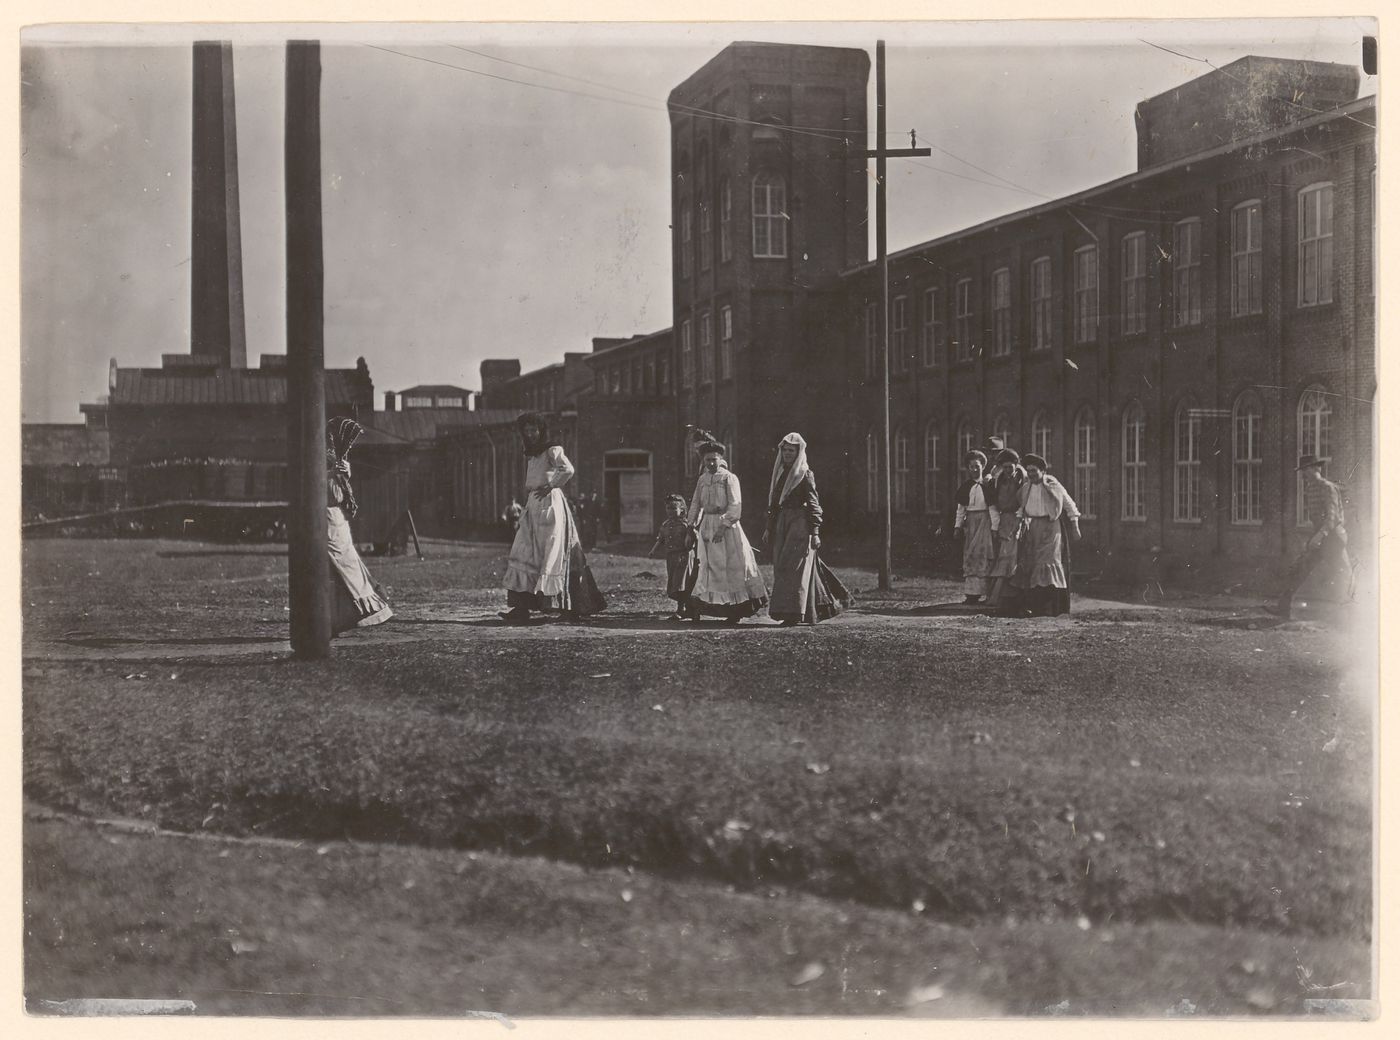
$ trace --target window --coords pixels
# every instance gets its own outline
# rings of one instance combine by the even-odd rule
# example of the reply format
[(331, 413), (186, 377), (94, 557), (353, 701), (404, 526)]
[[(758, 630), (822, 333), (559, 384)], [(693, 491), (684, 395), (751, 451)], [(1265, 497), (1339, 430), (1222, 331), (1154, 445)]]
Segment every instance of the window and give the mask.
[(437, 406), (447, 408), (460, 408), (464, 406), (464, 399), (459, 396), (455, 397), (443, 397), (437, 399)]
[(891, 365), (894, 372), (901, 374), (909, 370), (908, 297), (901, 295), (893, 298), (891, 302), (891, 330), (890, 335)]
[(713, 213), (711, 207), (709, 179), (709, 153), (708, 142), (702, 142), (698, 151), (696, 174), (700, 232), (700, 271), (708, 271), (713, 265)]
[(630, 365), (623, 365), (621, 368), (621, 388), (623, 393), (631, 393), (633, 389), (632, 370)]
[(732, 199), (730, 182), (727, 178), (721, 181), (719, 197), (720, 262), (729, 262), (732, 258)]
[(648, 357), (646, 363), (645, 389), (648, 394), (655, 394), (657, 388), (656, 377), (656, 362), (654, 357)]
[(1179, 327), (1201, 324), (1201, 221), (1197, 218), (1191, 218), (1177, 223), (1174, 227), (1174, 240), (1173, 256), (1174, 324)]
[(1051, 456), (1051, 429), (1047, 415), (1043, 410), (1036, 413), (1032, 420), (1030, 442), (1032, 451), (1049, 460)]
[(965, 278), (958, 281), (955, 286), (955, 309), (954, 350), (956, 361), (970, 361), (973, 356), (973, 345), (971, 319), (971, 302), (970, 295), (971, 279)]
[(685, 473), (687, 477), (697, 477), (699, 465), (698, 453), (694, 449), (688, 430), (683, 432), (681, 444), (681, 453), (684, 459)]
[(733, 331), (732, 308), (728, 306), (723, 306), (720, 312), (720, 353), (719, 360), (721, 380), (730, 380), (733, 376)]
[(1238, 399), (1233, 410), (1232, 523), (1255, 525), (1262, 523), (1262, 409), (1258, 396), (1252, 392), (1247, 392)]
[(1073, 335), (1075, 344), (1088, 344), (1096, 341), (1098, 320), (1098, 284), (1097, 251), (1095, 246), (1085, 246), (1075, 251), (1074, 258), (1074, 306)]
[(879, 445), (876, 431), (872, 428), (867, 434), (866, 441), (866, 474), (867, 510), (872, 513), (877, 513), (881, 511), (881, 498), (879, 486)]
[(714, 381), (714, 363), (713, 322), (711, 312), (706, 312), (700, 317), (699, 334), (699, 380), (701, 385), (708, 385)]
[(1262, 313), (1262, 205), (1257, 199), (1236, 205), (1231, 213), (1231, 315), (1237, 317)]
[(910, 511), (911, 505), (909, 482), (912, 450), (910, 437), (907, 428), (901, 426), (895, 431), (892, 446), (893, 456), (892, 485), (893, 507), (895, 512), (905, 513)]
[(662, 393), (667, 393), (670, 388), (670, 373), (669, 358), (666, 354), (659, 358), (658, 365), (658, 386)]
[(682, 279), (691, 277), (693, 260), (691, 245), (692, 238), (693, 216), (688, 197), (683, 196), (681, 201), (680, 226), (680, 271)]
[(957, 467), (961, 467), (965, 457), (974, 447), (975, 436), (971, 422), (965, 419), (958, 426), (956, 443), (957, 453), (956, 463)]
[(690, 389), (694, 384), (694, 364), (691, 323), (687, 320), (681, 323), (680, 335), (681, 345), (680, 349), (681, 357), (681, 384), (684, 389)]
[[(1322, 389), (1315, 387), (1305, 392), (1300, 399), (1297, 416), (1298, 440), (1297, 455), (1313, 454), (1323, 460), (1321, 471), (1324, 477), (1328, 476), (1330, 459), (1330, 428), (1331, 406), (1329, 398)], [(1298, 474), (1296, 485), (1296, 521), (1299, 526), (1306, 526), (1308, 521), (1302, 474)]]
[(1146, 332), (1146, 300), (1147, 278), (1146, 232), (1135, 232), (1124, 237), (1122, 241), (1121, 274), (1122, 279), (1121, 330), (1124, 336)]
[(1040, 257), (1031, 264), (1031, 297), (1033, 333), (1032, 338), (1032, 350), (1048, 350), (1052, 344), (1051, 266), (1049, 257)]
[(780, 177), (767, 173), (756, 176), (753, 182), (753, 255), (758, 258), (783, 258), (787, 256), (786, 200), (784, 183)]
[[(990, 436), (1000, 438), (1001, 442), (1004, 447), (1011, 445), (1010, 416), (1004, 412), (998, 414), (992, 424)], [(992, 460), (988, 459), (989, 465)]]
[(939, 291), (936, 287), (923, 291), (923, 308), (921, 330), (921, 354), (924, 367), (933, 367), (939, 363), (939, 349), (942, 336), (942, 326)]
[(1198, 410), (1183, 403), (1177, 409), (1175, 420), (1175, 491), (1174, 519), (1179, 522), (1197, 523), (1202, 519), (1200, 495), (1202, 418)]
[(934, 419), (929, 421), (925, 429), (924, 444), (924, 500), (926, 513), (933, 514), (940, 510), (940, 454), (941, 440), (938, 422)]
[(879, 373), (879, 305), (875, 303), (868, 303), (866, 308), (865, 323), (865, 375), (867, 380), (874, 380)]
[(1298, 305), (1302, 307), (1330, 303), (1332, 299), (1333, 186), (1329, 183), (1313, 185), (1301, 190), (1298, 197)]
[(609, 386), (607, 376), (605, 372), (598, 372), (595, 378), (596, 391), (601, 395), (606, 395), (609, 391)]
[(1145, 442), (1146, 422), (1145, 414), (1140, 404), (1134, 403), (1124, 412), (1122, 423), (1122, 520), (1146, 520), (1145, 494), (1146, 484), (1146, 446)]
[(609, 375), (612, 394), (622, 393), (621, 371), (617, 366), (613, 366), (610, 370)]
[(424, 396), (414, 396), (403, 398), (403, 404), (405, 408), (429, 408), (433, 406), (433, 398)]
[(1092, 409), (1085, 407), (1080, 410), (1075, 419), (1074, 428), (1073, 473), (1073, 496), (1084, 517), (1093, 518), (1096, 514), (1096, 474), (1097, 454), (1095, 417)]
[(1011, 350), (1011, 313), (1010, 272), (1008, 268), (1002, 268), (993, 272), (991, 283), (992, 309), (992, 330), (993, 334), (992, 351), (993, 356), (1007, 356)]
[(726, 449), (726, 458), (733, 461), (737, 451), (736, 444), (736, 440), (732, 430), (726, 429), (720, 434), (720, 443), (724, 445)]

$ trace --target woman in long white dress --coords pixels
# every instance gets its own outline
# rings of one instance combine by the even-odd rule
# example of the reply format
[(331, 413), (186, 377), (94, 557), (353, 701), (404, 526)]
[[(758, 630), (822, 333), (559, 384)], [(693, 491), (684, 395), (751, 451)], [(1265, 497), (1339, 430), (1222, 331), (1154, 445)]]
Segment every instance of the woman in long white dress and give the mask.
[(332, 627), (336, 634), (353, 628), (374, 626), (389, 620), (393, 613), (381, 589), (373, 580), (355, 547), (350, 524), (358, 509), (350, 482), (351, 469), (347, 454), (364, 429), (352, 419), (342, 417), (330, 420), (327, 427), (327, 543), (330, 562)]
[(703, 616), (719, 617), (734, 625), (755, 614), (768, 603), (768, 591), (740, 522), (742, 514), (741, 484), (725, 463), (723, 446), (711, 440), (697, 446), (703, 460), (702, 469), (691, 503), (688, 520), (697, 530), (698, 576), (688, 602), (688, 614), (693, 619)]
[(509, 622), (528, 622), (532, 611), (555, 611), (575, 621), (603, 610), (605, 603), (588, 567), (573, 510), (562, 490), (576, 472), (560, 444), (550, 442), (546, 417), (536, 413), (524, 413), (517, 420), (527, 460), (526, 475), (526, 500), (519, 518), (504, 579), (509, 610), (501, 615)]

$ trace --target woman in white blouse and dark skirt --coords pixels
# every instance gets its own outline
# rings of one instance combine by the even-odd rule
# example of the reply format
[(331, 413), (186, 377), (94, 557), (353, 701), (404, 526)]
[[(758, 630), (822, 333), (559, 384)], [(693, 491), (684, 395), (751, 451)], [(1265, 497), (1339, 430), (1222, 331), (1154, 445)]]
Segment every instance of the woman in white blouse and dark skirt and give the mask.
[(1042, 456), (1028, 452), (1022, 460), (1028, 478), (1021, 488), (1017, 520), (1021, 543), (1020, 562), (1015, 581), (1022, 590), (1018, 612), (1038, 616), (1055, 616), (1069, 613), (1071, 588), (1071, 542), (1079, 539), (1079, 510), (1068, 492), (1059, 481), (1048, 473), (1048, 464)]
[(965, 604), (977, 604), (987, 595), (995, 554), (994, 534), (999, 526), (999, 515), (990, 490), (982, 476), (988, 459), (983, 452), (975, 449), (967, 453), (964, 460), (968, 477), (957, 490), (954, 533), (963, 539), (963, 567)]

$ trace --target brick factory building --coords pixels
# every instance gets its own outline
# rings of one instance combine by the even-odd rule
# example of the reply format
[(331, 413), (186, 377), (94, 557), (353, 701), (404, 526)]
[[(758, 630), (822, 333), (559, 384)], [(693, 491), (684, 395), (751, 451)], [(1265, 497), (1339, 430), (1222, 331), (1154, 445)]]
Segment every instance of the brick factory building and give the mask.
[[(1220, 570), (1225, 562), (1275, 566), (1293, 552), (1303, 520), (1294, 468), (1298, 454), (1320, 453), (1370, 527), (1375, 381), (1374, 98), (1358, 99), (1355, 68), (1250, 56), (1139, 105), (1139, 171), (1110, 182), (899, 251), (891, 256), (891, 459), (897, 550), (922, 555), (949, 517), (962, 451), (992, 435), (1046, 456), (1086, 512), (1084, 565), (1125, 575), (1158, 556), (1168, 568)], [(578, 424), (580, 488), (593, 489), (608, 470), (595, 429), (610, 422), (598, 407), (612, 395), (648, 400), (646, 412), (623, 408), (630, 426), (618, 445), (649, 452), (653, 523), (674, 472), (689, 492), (696, 459), (683, 448), (687, 423), (718, 434), (749, 491), (746, 523), (753, 538), (762, 525), (762, 495), (777, 440), (791, 428), (806, 435), (834, 538), (871, 543), (879, 532), (877, 271), (867, 257), (865, 160), (833, 156), (830, 138), (788, 133), (779, 127), (842, 127), (864, 142), (868, 57), (860, 50), (735, 43), (671, 93), (674, 341), (657, 361), (673, 379), (639, 377), (635, 364), (595, 350), (593, 392), (575, 397), (566, 422)], [(642, 494), (619, 491), (621, 511), (636, 516)]]

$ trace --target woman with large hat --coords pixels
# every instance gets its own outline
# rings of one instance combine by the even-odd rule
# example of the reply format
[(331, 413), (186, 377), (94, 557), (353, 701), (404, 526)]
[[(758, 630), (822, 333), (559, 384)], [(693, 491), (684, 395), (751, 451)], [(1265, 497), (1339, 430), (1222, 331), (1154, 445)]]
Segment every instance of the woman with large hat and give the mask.
[(390, 619), (393, 613), (380, 587), (373, 581), (354, 544), (350, 522), (357, 515), (358, 507), (350, 481), (351, 471), (348, 455), (351, 448), (363, 432), (363, 428), (351, 418), (337, 417), (327, 424), (327, 542), (330, 564), (332, 629), (337, 634), (353, 628), (378, 625)]
[(588, 567), (573, 512), (562, 489), (576, 472), (560, 444), (550, 439), (547, 419), (539, 413), (523, 413), (517, 420), (526, 459), (526, 499), (517, 526), (504, 580), (509, 610), (501, 615), (509, 622), (528, 622), (532, 611), (556, 611), (576, 621), (604, 609), (605, 602)]
[(773, 548), (774, 583), (769, 611), (771, 617), (785, 625), (814, 624), (832, 617), (849, 605), (851, 596), (842, 583), (819, 559), (822, 512), (813, 475), (807, 464), (805, 440), (796, 432), (787, 434), (780, 442), (772, 473), (765, 543)]
[(1048, 473), (1048, 464), (1042, 456), (1028, 452), (1022, 460), (1028, 477), (1020, 490), (1017, 517), (1017, 530), (1023, 546), (1015, 584), (1024, 590), (1024, 612), (1049, 617), (1070, 612), (1071, 566), (1070, 542), (1080, 537), (1078, 507), (1062, 484)]
[(725, 446), (706, 436), (695, 446), (702, 459), (702, 470), (691, 502), (688, 521), (697, 531), (697, 577), (687, 605), (687, 613), (693, 620), (703, 615), (722, 618), (733, 625), (757, 613), (768, 601), (768, 592), (741, 524), (742, 498), (739, 480), (729, 469), (724, 457)]

